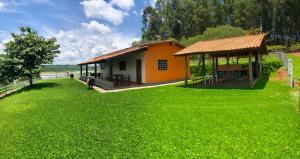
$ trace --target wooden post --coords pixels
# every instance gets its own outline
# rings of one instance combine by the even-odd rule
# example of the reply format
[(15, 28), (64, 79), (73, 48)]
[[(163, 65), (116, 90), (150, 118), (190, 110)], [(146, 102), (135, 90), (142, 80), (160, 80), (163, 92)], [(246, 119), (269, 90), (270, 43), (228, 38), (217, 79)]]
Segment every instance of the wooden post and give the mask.
[(188, 57), (186, 54), (185, 59), (185, 86), (187, 86), (188, 82), (188, 67), (189, 69), (188, 65), (189, 65)]
[(202, 75), (205, 76), (206, 72), (205, 68), (206, 70), (205, 65), (205, 55), (206, 54), (202, 55)]
[(88, 76), (88, 64), (86, 64), (86, 76)]
[(80, 76), (82, 76), (83, 69), (82, 71), (82, 65), (80, 65)]
[(250, 87), (253, 87), (253, 76), (252, 61), (252, 53), (249, 53), (249, 67), (248, 65), (249, 69), (249, 83)]
[(263, 66), (262, 61), (262, 56), (263, 55), (259, 54), (259, 71), (261, 76), (263, 72), (263, 71), (262, 64)]
[(94, 63), (94, 67), (95, 79), (97, 76), (97, 63)]
[(110, 61), (109, 70), (109, 78), (112, 82), (113, 80), (113, 61)]
[(229, 77), (229, 55), (228, 53), (226, 58), (227, 60), (226, 69), (227, 67), (226, 76)]
[(260, 75), (259, 70), (259, 56), (257, 52), (255, 55), (255, 63), (256, 67), (255, 65), (256, 74), (256, 78), (259, 78)]
[(216, 84), (218, 84), (218, 57), (217, 55), (215, 61), (216, 59), (216, 72), (215, 76), (216, 80)]
[(218, 73), (218, 56), (216, 56), (216, 73)]
[(213, 75), (212, 80), (212, 84), (214, 84), (215, 80), (215, 73), (216, 75), (215, 70), (216, 66), (215, 65), (215, 59), (212, 55), (212, 66), (213, 68), (212, 67), (213, 71), (212, 77)]

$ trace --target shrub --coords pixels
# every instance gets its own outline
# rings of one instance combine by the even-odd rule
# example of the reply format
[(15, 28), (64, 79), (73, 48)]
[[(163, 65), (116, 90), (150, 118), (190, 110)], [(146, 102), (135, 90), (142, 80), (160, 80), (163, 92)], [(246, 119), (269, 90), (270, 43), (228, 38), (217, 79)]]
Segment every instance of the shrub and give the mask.
[(283, 62), (275, 55), (267, 55), (269, 56), (265, 56), (263, 60), (263, 64), (264, 72), (265, 73), (269, 74), (277, 70), (283, 66)]
[(74, 74), (70, 74), (70, 78), (73, 79), (74, 78)]
[(283, 51), (287, 48), (286, 47), (282, 45), (270, 45), (272, 46), (267, 46), (268, 52), (273, 53), (271, 52)]
[(296, 51), (300, 51), (300, 43), (294, 43), (296, 44), (292, 44), (289, 49), (289, 50), (293, 52)]

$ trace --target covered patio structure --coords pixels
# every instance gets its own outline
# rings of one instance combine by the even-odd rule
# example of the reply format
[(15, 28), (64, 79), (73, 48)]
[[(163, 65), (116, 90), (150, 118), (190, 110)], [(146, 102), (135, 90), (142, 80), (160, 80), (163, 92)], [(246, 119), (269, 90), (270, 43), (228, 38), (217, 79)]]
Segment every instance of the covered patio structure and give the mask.
[[(262, 59), (262, 55), (267, 55), (266, 40), (268, 34), (264, 33), (260, 34), (252, 35), (215, 40), (205, 41), (201, 41), (190, 46), (176, 53), (175, 56), (184, 56), (186, 60), (186, 71), (185, 84), (188, 85), (188, 71), (189, 61), (190, 57), (199, 57), (199, 63), (198, 65), (201, 69), (201, 76), (192, 78), (193, 84), (198, 81), (204, 85), (202, 86), (240, 86), (253, 87), (256, 83), (262, 76), (263, 72)], [(208, 66), (211, 67), (208, 72)]]
[[(135, 71), (129, 70), (135, 66), (135, 59), (142, 59), (143, 54), (146, 50), (148, 46), (138, 46), (140, 45), (120, 50), (107, 54), (93, 58), (93, 59), (78, 64), (80, 67), (80, 80), (87, 82), (88, 78), (94, 80), (94, 85), (103, 88), (107, 90), (111, 90), (117, 87), (119, 88), (132, 86), (135, 85), (141, 85), (142, 83), (138, 81), (133, 82), (134, 80)], [(126, 68), (120, 68), (124, 66)], [(124, 69), (121, 71), (119, 70)]]

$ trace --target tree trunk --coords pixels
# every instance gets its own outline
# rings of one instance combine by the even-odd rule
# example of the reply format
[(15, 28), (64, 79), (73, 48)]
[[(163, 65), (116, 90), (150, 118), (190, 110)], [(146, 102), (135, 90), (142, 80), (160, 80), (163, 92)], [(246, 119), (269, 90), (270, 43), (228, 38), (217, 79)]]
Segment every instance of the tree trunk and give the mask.
[(32, 76), (29, 76), (29, 81), (30, 87), (33, 83)]

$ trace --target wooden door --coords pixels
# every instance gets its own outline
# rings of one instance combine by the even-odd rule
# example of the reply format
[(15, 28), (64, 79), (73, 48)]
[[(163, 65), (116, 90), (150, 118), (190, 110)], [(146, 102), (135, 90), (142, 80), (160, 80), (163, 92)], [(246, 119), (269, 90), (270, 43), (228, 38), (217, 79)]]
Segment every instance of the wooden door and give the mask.
[(142, 60), (141, 59), (137, 59), (136, 62), (136, 80), (137, 84), (141, 84), (142, 82)]

